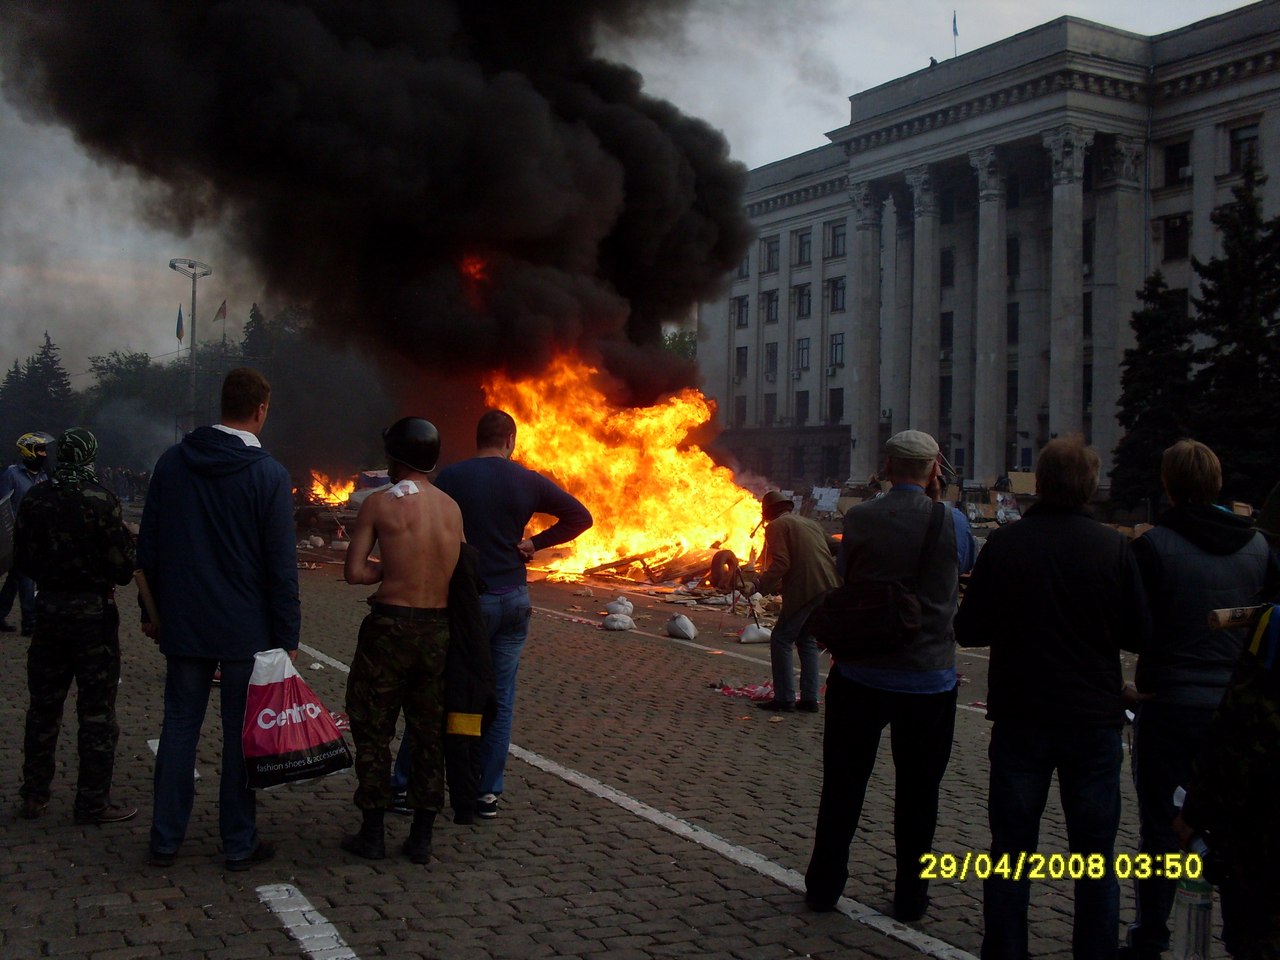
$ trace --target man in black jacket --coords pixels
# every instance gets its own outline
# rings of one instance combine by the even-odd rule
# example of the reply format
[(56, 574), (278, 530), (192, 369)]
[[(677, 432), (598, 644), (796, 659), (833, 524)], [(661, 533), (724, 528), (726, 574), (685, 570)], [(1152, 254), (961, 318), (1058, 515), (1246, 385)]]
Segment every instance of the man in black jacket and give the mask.
[(984, 883), (984, 960), (1026, 958), (1028, 949), (1027, 915), (1030, 891), (1026, 860), (1036, 850), (1040, 821), (1056, 769), (1072, 851), (1103, 865), (1102, 877), (1076, 880), (1073, 957), (1100, 960), (1116, 955), (1120, 888), (1111, 867), (1120, 814), (1121, 731), (1124, 721), (1120, 649), (1142, 650), (1150, 634), (1150, 620), (1136, 562), (1124, 536), (1092, 519), (1085, 508), (1098, 485), (1099, 458), (1079, 438), (1052, 440), (1041, 452), (1036, 472), (1038, 501), (1020, 521), (992, 532), (980, 554), (954, 626), (961, 646), (991, 646), (987, 717), (994, 722), (989, 753), (991, 764), (988, 805), (993, 873)]
[[(1214, 713), (1222, 699), (1245, 641), (1239, 631), (1209, 629), (1206, 617), (1211, 609), (1252, 605), (1274, 597), (1280, 574), (1266, 542), (1251, 520), (1213, 506), (1222, 486), (1222, 467), (1216, 454), (1204, 444), (1184, 438), (1163, 451), (1161, 482), (1173, 506), (1133, 545), (1153, 617), (1153, 640), (1138, 662), (1136, 676), (1136, 709), (1132, 763), (1138, 796), (1141, 834), (1140, 850), (1157, 858), (1180, 849), (1171, 823), (1178, 811), (1173, 802), (1175, 788), (1189, 784), (1192, 761), (1205, 743)], [(1122, 956), (1155, 960), (1169, 945), (1168, 921), (1177, 882), (1154, 876), (1135, 881), (1137, 915)]]

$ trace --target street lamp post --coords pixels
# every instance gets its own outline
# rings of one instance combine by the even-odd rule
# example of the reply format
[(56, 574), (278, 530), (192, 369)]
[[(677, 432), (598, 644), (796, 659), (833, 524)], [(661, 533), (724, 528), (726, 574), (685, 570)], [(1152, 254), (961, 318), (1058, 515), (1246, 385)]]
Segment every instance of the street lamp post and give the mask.
[(191, 279), (190, 339), (189, 358), (190, 365), (188, 390), (189, 396), (190, 428), (194, 429), (197, 425), (196, 393), (195, 388), (196, 366), (196, 321), (197, 283), (198, 279), (211, 275), (213, 269), (205, 263), (185, 258), (170, 259), (169, 267)]

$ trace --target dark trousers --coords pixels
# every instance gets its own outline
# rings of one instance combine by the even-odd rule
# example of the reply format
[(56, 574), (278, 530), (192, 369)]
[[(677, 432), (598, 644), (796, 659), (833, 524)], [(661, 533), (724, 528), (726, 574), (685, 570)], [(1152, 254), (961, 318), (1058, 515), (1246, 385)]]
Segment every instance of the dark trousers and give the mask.
[(834, 666), (828, 678), (823, 747), (823, 781), (813, 853), (806, 873), (806, 887), (810, 900), (834, 902), (842, 893), (848, 877), (849, 848), (858, 823), (884, 726), (888, 726), (895, 770), (894, 831), (897, 866), (894, 906), (904, 910), (924, 905), (929, 882), (920, 878), (922, 855), (931, 849), (937, 821), (939, 786), (950, 757), (954, 729), (957, 689), (937, 694), (913, 694), (884, 691), (850, 681)]
[[(1154, 699), (1140, 704), (1135, 718), (1132, 762), (1140, 819), (1140, 851), (1155, 856), (1179, 852), (1181, 848), (1172, 826), (1177, 810), (1173, 802), (1173, 793), (1178, 786), (1188, 786), (1192, 762), (1205, 742), (1215, 709), (1163, 703)], [(1168, 923), (1176, 889), (1176, 881), (1154, 877), (1135, 881), (1137, 910), (1136, 921), (1129, 930), (1129, 943), (1153, 957), (1168, 947), (1170, 934)]]
[(115, 708), (120, 672), (117, 608), (98, 597), (96, 615), (64, 615), (49, 607), (40, 613), (28, 652), (27, 667), (30, 701), (25, 724), (22, 798), (45, 803), (49, 798), (55, 766), (55, 753), (64, 707), (72, 679), (77, 685), (78, 748), (79, 766), (74, 813), (90, 817), (109, 803), (118, 733)]
[[(1073, 956), (1079, 960), (1104, 960), (1116, 957), (1120, 886), (1111, 867), (1120, 814), (1121, 728), (1072, 726), (1038, 727), (1006, 721), (994, 723), (989, 750), (991, 767), (988, 800), (992, 861), (997, 864), (1005, 854), (1015, 866), (1021, 855), (1037, 851), (1040, 822), (1055, 769), (1058, 776), (1061, 802), (1067, 826), (1069, 853), (1101, 854), (1108, 866), (1104, 878), (1074, 881), (1075, 914), (1072, 944)], [(1024, 960), (1028, 955), (1027, 915), (1030, 897), (1030, 878), (1004, 879), (993, 876), (984, 882), (984, 935), (981, 953), (983, 960)]]
[(196, 755), (215, 670), (221, 669), (222, 678), (219, 693), (223, 739), (219, 794), (219, 826), (224, 856), (229, 859), (247, 858), (258, 846), (255, 791), (248, 787), (242, 747), (242, 731), (254, 659), (218, 660), (192, 657), (168, 656), (164, 698), (164, 715), (154, 774), (153, 818), (150, 836), (151, 849), (160, 853), (175, 853), (184, 840), (194, 802)]
[(15, 598), (19, 601), (21, 625), (22, 630), (28, 634), (32, 631), (36, 618), (35, 581), (11, 570), (6, 577), (3, 585), (0, 589), (0, 620), (6, 619), (11, 613)]
[(348, 680), (346, 707), (356, 751), (355, 766), (358, 782), (354, 803), (362, 810), (383, 810), (390, 804), (392, 763), (390, 746), (402, 708), (405, 714), (406, 736), (411, 742), (413, 774), (408, 784), (409, 804), (416, 810), (439, 811), (444, 804), (443, 679), (449, 634), (448, 619), (442, 610), (436, 619), (407, 619), (371, 614), (363, 620)]

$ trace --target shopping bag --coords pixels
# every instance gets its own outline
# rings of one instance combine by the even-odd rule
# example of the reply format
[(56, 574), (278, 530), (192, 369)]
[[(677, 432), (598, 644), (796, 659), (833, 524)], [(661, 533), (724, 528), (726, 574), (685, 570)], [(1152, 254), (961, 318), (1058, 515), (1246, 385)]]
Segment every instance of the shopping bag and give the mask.
[(350, 752), (332, 717), (298, 673), (284, 650), (279, 648), (257, 653), (248, 691), (242, 737), (244, 759), (250, 788), (259, 789), (327, 775), (350, 767), (352, 763)]

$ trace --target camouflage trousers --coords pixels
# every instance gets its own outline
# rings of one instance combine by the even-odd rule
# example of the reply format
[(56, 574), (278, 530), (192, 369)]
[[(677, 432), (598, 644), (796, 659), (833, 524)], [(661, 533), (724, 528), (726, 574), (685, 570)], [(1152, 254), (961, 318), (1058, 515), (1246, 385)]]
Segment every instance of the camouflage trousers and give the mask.
[(120, 674), (119, 617), (114, 603), (101, 595), (43, 592), (38, 595), (36, 624), (26, 660), (30, 698), (25, 725), (22, 797), (44, 803), (49, 799), (64, 705), (73, 679), (77, 687), (78, 748), (79, 766), (74, 813), (89, 817), (108, 804), (119, 732), (115, 709)]
[[(414, 809), (440, 811), (444, 798), (444, 727), (443, 680), (449, 636), (448, 616), (444, 610), (415, 610), (377, 606), (362, 622), (347, 685), (346, 708), (356, 753), (355, 762), (358, 784), (354, 800), (359, 809), (385, 809), (390, 802), (391, 744), (402, 708), (405, 716), (406, 734), (412, 738), (413, 773), (407, 798)], [(402, 611), (413, 615), (390, 616), (387, 610)]]

